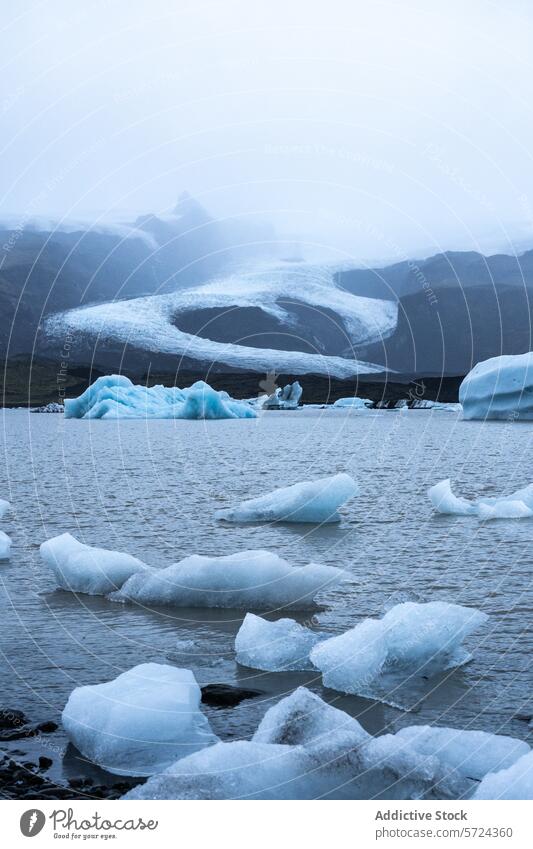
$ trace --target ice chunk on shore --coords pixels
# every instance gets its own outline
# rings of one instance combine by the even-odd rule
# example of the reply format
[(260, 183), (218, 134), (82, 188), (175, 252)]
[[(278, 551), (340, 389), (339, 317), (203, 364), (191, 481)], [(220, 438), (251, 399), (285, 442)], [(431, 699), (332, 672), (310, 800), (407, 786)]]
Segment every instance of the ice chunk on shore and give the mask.
[(480, 780), (488, 773), (507, 768), (530, 751), (529, 745), (521, 740), (507, 736), (494, 734), (476, 730), (465, 730), (427, 725), (405, 727), (396, 733), (395, 737), (410, 749), (422, 755), (437, 757), (440, 762), (451, 770), (455, 770), (463, 776)]
[(355, 719), (328, 704), (305, 688), (301, 687), (267, 711), (251, 741), (219, 744), (173, 764), (165, 773), (153, 777), (127, 794), (126, 799), (312, 799), (316, 798), (349, 799), (379, 798), (392, 799), (446, 798), (461, 795), (470, 788), (471, 782), (459, 781), (455, 774), (448, 777), (437, 759), (419, 755), (396, 743), (394, 737), (372, 738)]
[(0, 499), (0, 519), (4, 517), (9, 510), (11, 509), (11, 505), (9, 501), (2, 499)]
[(320, 635), (290, 619), (282, 619), (275, 621), (269, 621), (248, 612), (235, 638), (236, 661), (241, 664), (256, 669), (275, 672), (293, 670), (306, 670), (314, 668), (308, 656), (311, 649), (321, 639)]
[(530, 518), (533, 514), (533, 485), (530, 485), (507, 496), (497, 497), (486, 497), (471, 501), (455, 496), (451, 488), (450, 479), (446, 479), (431, 487), (427, 492), (433, 507), (440, 513), (452, 515), (473, 515), (482, 520), (499, 519)]
[(288, 608), (305, 609), (313, 606), (313, 600), (320, 590), (328, 588), (344, 579), (347, 574), (338, 568), (312, 563), (302, 567), (293, 567), (277, 555), (266, 550), (257, 550), (216, 557), (193, 555), (165, 569), (140, 572), (128, 579), (119, 591), (109, 597), (116, 601), (133, 601), (146, 605), (172, 605), (178, 607), (202, 607), (268, 610)]
[(6, 560), (10, 558), (10, 556), (12, 541), (10, 537), (4, 532), (0, 530), (0, 560)]
[(392, 669), (405, 671), (412, 675), (430, 674), (465, 663), (472, 657), (462, 646), (464, 638), (486, 621), (487, 615), (477, 610), (443, 602), (421, 604), (407, 602), (391, 608), (380, 620), (367, 619), (349, 631), (319, 643), (311, 650), (310, 657), (314, 665), (322, 671), (324, 685), (343, 692), (379, 698), (376, 688), (382, 675)]
[(279, 409), (290, 410), (297, 409), (303, 393), (303, 389), (298, 381), (293, 382), (295, 383), (285, 385), (283, 389), (278, 387), (264, 402), (263, 409)]
[(100, 376), (79, 398), (64, 400), (65, 418), (100, 419), (139, 418), (198, 419), (215, 419), (254, 418), (258, 414), (248, 402), (234, 400), (225, 392), (213, 390), (206, 382), (198, 381), (186, 390), (174, 387), (134, 385), (125, 375)]
[(327, 523), (338, 522), (342, 519), (337, 510), (342, 504), (357, 494), (358, 488), (352, 477), (345, 473), (341, 473), (313, 481), (302, 482), (276, 490), (257, 498), (245, 501), (235, 507), (216, 512), (217, 518), (233, 522), (272, 522)]
[(463, 407), (463, 419), (493, 419), (511, 422), (518, 420), (533, 420), (533, 351), (519, 355), (509, 355), (499, 356), (480, 362), (466, 375), (459, 389), (459, 399)]
[(472, 798), (490, 800), (502, 799), (511, 800), (533, 800), (533, 750), (522, 756), (509, 767), (495, 772), (488, 773), (483, 779)]
[(126, 580), (136, 573), (150, 569), (146, 565), (130, 554), (90, 546), (80, 542), (68, 532), (43, 543), (40, 547), (40, 553), (42, 558), (52, 571), (59, 587), (69, 591), (94, 595), (105, 595), (120, 588)]
[(71, 694), (62, 715), (62, 722), (68, 737), (83, 755), (100, 766), (118, 775), (148, 776), (165, 769), (175, 761), (218, 741), (200, 707), (201, 691), (191, 670), (153, 663), (145, 663), (134, 667), (108, 682), (76, 688)]
[(338, 399), (334, 403), (332, 408), (346, 408), (354, 410), (365, 410), (372, 407), (374, 402), (369, 399), (366, 399), (358, 397), (347, 397)]

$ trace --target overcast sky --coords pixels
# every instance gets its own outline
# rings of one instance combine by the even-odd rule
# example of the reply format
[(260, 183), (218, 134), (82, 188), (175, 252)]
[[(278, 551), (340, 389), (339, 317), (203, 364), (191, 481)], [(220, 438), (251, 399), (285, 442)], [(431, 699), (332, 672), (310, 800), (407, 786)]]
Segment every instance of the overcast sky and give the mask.
[(519, 2), (396, 0), (363, 3), (356, 0), (208, 0), (92, 0), (86, 3), (57, 0), (2, 2), (0, 135), (2, 173), (0, 209), (4, 215), (110, 219), (150, 211), (169, 211), (181, 190), (189, 190), (215, 215), (271, 219), (278, 228), (352, 260), (389, 259), (453, 248), (492, 249), (533, 245), (532, 3)]

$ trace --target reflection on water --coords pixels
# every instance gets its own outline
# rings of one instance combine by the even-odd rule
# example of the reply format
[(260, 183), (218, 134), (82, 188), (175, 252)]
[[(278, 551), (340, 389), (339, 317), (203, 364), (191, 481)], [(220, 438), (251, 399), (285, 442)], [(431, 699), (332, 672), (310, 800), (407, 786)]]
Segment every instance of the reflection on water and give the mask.
[[(10, 411), (4, 414), (1, 497), (11, 500), (14, 510), (1, 525), (13, 538), (12, 561), (0, 564), (0, 643), (3, 704), (24, 710), (32, 720), (57, 719), (73, 687), (108, 679), (139, 663), (151, 661), (191, 666), (201, 683), (226, 682), (259, 689), (264, 694), (230, 709), (205, 708), (217, 734), (226, 739), (250, 737), (267, 707), (302, 683), (356, 717), (371, 733), (427, 722), (506, 733), (528, 739), (528, 724), (515, 716), (530, 712), (532, 636), (528, 633), (532, 609), (531, 576), (533, 523), (526, 520), (479, 523), (475, 518), (434, 517), (426, 495), (426, 488), (445, 477), (452, 477), (457, 492), (468, 496), (508, 492), (529, 483), (533, 425), (462, 422), (454, 414), (419, 411), (399, 415), (311, 410), (305, 412), (262, 415), (256, 420), (210, 422), (162, 421), (87, 422)], [(246, 611), (147, 609), (58, 591), (37, 553), (41, 541), (68, 530), (86, 543), (127, 551), (160, 568), (190, 554), (221, 555), (249, 548), (269, 548), (294, 563), (320, 562), (346, 569), (351, 580), (323, 595), (315, 620), (319, 629), (338, 634), (367, 616), (381, 615), (390, 597), (402, 592), (423, 600), (442, 600), (478, 607), (490, 615), (489, 625), (467, 643), (475, 658), (463, 668), (412, 682), (405, 696), (416, 711), (408, 714), (386, 705), (324, 689), (316, 672), (275, 674), (246, 669), (235, 664), (233, 641)], [(230, 525), (215, 521), (215, 510), (282, 485), (347, 470), (359, 480), (361, 495), (345, 507), (342, 526)], [(302, 612), (293, 617), (307, 623), (310, 616)]]

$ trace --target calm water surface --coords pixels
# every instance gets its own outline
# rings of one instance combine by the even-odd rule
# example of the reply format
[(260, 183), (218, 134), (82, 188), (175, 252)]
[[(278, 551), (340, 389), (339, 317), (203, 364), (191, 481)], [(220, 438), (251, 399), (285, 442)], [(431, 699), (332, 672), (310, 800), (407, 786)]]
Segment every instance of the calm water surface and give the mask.
[[(372, 733), (426, 722), (502, 733), (528, 739), (528, 723), (515, 715), (533, 713), (531, 701), (533, 520), (479, 523), (475, 518), (434, 516), (427, 498), (427, 487), (450, 476), (458, 493), (468, 496), (506, 493), (532, 482), (532, 424), (463, 422), (455, 413), (423, 411), (351, 412), (308, 409), (299, 412), (265, 413), (256, 420), (201, 422), (150, 420), (117, 422), (64, 420), (62, 416), (6, 411), (2, 417), (1, 497), (11, 500), (14, 509), (0, 524), (13, 538), (12, 559), (0, 564), (0, 668), (3, 705), (24, 710), (32, 720), (58, 719), (73, 687), (107, 680), (139, 663), (153, 661), (191, 667), (201, 683), (221, 682), (259, 688), (265, 695), (230, 710), (206, 709), (214, 729), (224, 740), (250, 737), (267, 707), (302, 683), (353, 715)], [(427, 681), (416, 681), (416, 712), (404, 712), (382, 704), (325, 690), (314, 673), (258, 674), (235, 664), (233, 642), (245, 611), (142, 609), (58, 591), (37, 550), (43, 540), (67, 531), (86, 543), (130, 552), (151, 565), (162, 567), (192, 553), (219, 555), (256, 547), (273, 550), (293, 563), (320, 562), (344, 568), (351, 576), (349, 583), (323, 595), (313, 627), (339, 634), (367, 616), (377, 616), (402, 593), (423, 601), (442, 600), (480, 608), (490, 616), (489, 625), (468, 641), (475, 658), (466, 667)], [(361, 495), (345, 506), (341, 525), (322, 528), (293, 525), (229, 526), (215, 521), (215, 510), (283, 485), (348, 470), (360, 483)], [(67, 775), (80, 770), (68, 754), (53, 767)], [(53, 738), (61, 756), (67, 742), (59, 731)], [(182, 640), (195, 641), (186, 649), (178, 647)], [(17, 752), (30, 745), (16, 741)]]

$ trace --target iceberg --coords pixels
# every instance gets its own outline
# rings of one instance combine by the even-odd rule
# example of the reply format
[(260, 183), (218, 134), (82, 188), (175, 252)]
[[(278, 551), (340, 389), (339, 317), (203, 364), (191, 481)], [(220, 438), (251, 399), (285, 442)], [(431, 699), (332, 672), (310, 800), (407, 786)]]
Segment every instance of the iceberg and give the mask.
[(305, 688), (301, 687), (267, 711), (251, 741), (220, 743), (176, 762), (162, 774), (152, 777), (126, 794), (125, 799), (363, 799), (371, 798), (392, 799), (457, 798), (470, 791), (474, 783), (445, 768), (437, 758), (419, 754), (402, 743), (398, 744), (393, 735), (372, 738), (355, 719), (328, 704)]
[(62, 714), (62, 722), (68, 738), (86, 758), (113, 773), (121, 775), (148, 776), (165, 769), (175, 761), (217, 742), (218, 738), (212, 732), (208, 721), (200, 709), (201, 692), (192, 671), (155, 663), (145, 663), (128, 670), (109, 682), (79, 687), (72, 692)]
[(40, 549), (41, 557), (53, 573), (59, 587), (69, 591), (94, 595), (105, 595), (121, 587), (123, 583), (135, 573), (149, 570), (148, 566), (129, 554), (90, 546), (82, 543), (67, 532), (41, 544)]
[(480, 780), (488, 773), (507, 768), (513, 765), (517, 760), (530, 751), (529, 744), (515, 738), (474, 730), (465, 730), (428, 725), (405, 727), (396, 733), (395, 738), (411, 750), (421, 755), (435, 757), (450, 770), (454, 770), (465, 777)]
[(429, 675), (439, 671), (461, 665), (472, 658), (462, 646), (463, 639), (488, 619), (487, 615), (477, 610), (443, 602), (432, 602), (424, 604), (406, 602), (393, 607), (380, 619), (367, 619), (345, 633), (320, 642), (311, 650), (310, 660), (321, 671), (325, 686), (342, 692), (381, 699), (378, 689), (383, 675), (388, 672), (400, 671), (411, 675)]
[(4, 532), (0, 530), (0, 560), (6, 560), (10, 558), (10, 556), (12, 541), (10, 537)]
[(482, 520), (526, 518), (533, 516), (533, 485), (529, 485), (507, 496), (482, 498), (472, 501), (456, 496), (452, 492), (450, 479), (446, 479), (431, 487), (427, 492), (433, 507), (440, 513), (452, 515), (472, 515)]
[(502, 799), (511, 800), (533, 800), (533, 751), (529, 751), (507, 768), (487, 774), (481, 782), (472, 798), (490, 800)]
[(463, 407), (463, 419), (491, 419), (509, 421), (533, 419), (533, 351), (518, 355), (507, 355), (494, 357), (479, 363), (466, 375), (459, 389), (459, 399)]
[(274, 409), (293, 410), (298, 408), (303, 392), (300, 382), (296, 381), (294, 383), (288, 384), (282, 389), (278, 387), (263, 403), (263, 409)]
[(64, 400), (64, 413), (66, 418), (97, 419), (145, 418), (186, 419), (217, 419), (256, 418), (257, 411), (247, 402), (234, 400), (225, 392), (216, 391), (203, 381), (196, 382), (189, 389), (181, 389), (174, 387), (134, 385), (125, 375), (110, 375), (100, 377), (78, 398)]
[(346, 577), (346, 573), (335, 567), (311, 563), (301, 567), (293, 567), (277, 555), (266, 550), (257, 550), (216, 557), (193, 555), (164, 569), (140, 571), (130, 577), (117, 592), (112, 593), (109, 598), (114, 601), (139, 603), (143, 605), (170, 605), (178, 607), (201, 607), (270, 610), (286, 608), (297, 609), (306, 609), (313, 606), (315, 597), (319, 591), (337, 584)]
[(358, 493), (357, 484), (349, 474), (340, 473), (335, 475), (313, 481), (302, 482), (276, 490), (260, 497), (245, 501), (235, 507), (217, 511), (217, 518), (229, 522), (283, 522), (313, 523), (317, 524), (339, 522), (342, 518), (337, 511), (340, 506)]
[(314, 669), (309, 657), (310, 651), (322, 637), (291, 619), (282, 619), (272, 622), (248, 612), (235, 638), (236, 660), (239, 664), (260, 670), (276, 672)]
[(356, 410), (365, 410), (373, 407), (374, 403), (372, 400), (364, 398), (354, 397), (339, 398), (333, 403), (333, 408), (346, 408)]
[(3, 518), (10, 509), (11, 505), (9, 501), (2, 499), (0, 499), (0, 519)]

